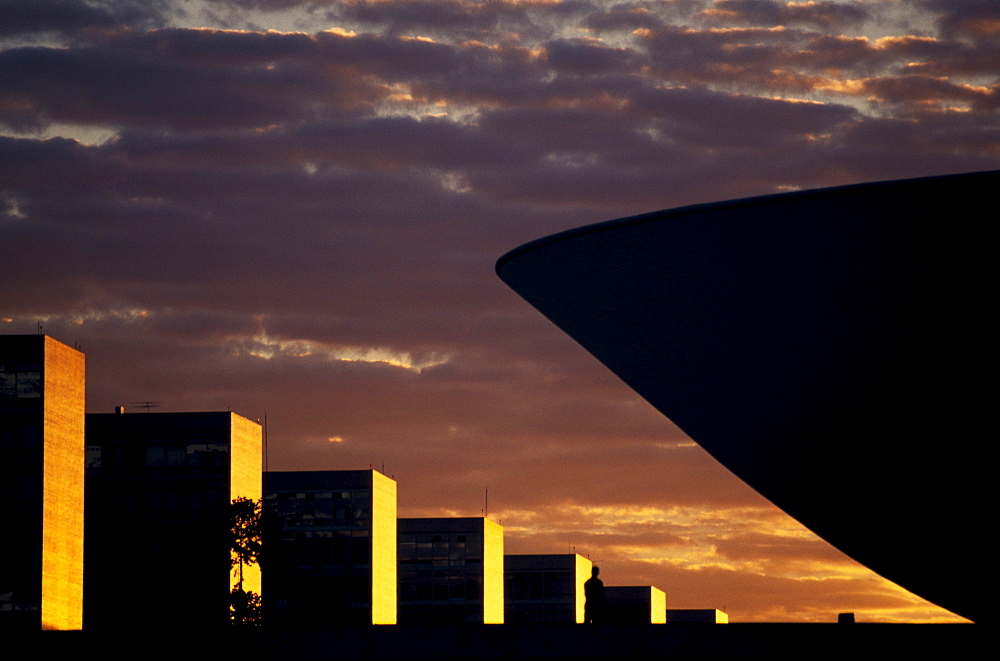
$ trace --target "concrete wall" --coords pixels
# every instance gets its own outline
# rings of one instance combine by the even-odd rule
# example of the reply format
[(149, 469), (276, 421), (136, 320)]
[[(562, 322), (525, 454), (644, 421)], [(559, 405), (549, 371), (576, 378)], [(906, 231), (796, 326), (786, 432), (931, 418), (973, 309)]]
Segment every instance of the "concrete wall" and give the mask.
[(371, 544), (372, 610), (371, 617), (372, 624), (397, 624), (397, 482), (376, 471), (372, 471), (372, 529)]
[(83, 353), (46, 336), (44, 340), (44, 364), (42, 376), (44, 465), (43, 478), (43, 511), (41, 628), (51, 630), (82, 629), (83, 572), (84, 480), (85, 358)]

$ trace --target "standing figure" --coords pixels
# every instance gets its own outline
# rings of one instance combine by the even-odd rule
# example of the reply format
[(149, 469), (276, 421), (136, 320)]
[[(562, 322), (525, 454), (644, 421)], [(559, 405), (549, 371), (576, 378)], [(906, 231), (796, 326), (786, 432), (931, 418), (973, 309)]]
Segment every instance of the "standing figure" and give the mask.
[(592, 577), (584, 583), (585, 603), (585, 614), (584, 619), (585, 623), (596, 624), (604, 622), (605, 609), (606, 605), (604, 587), (603, 582), (598, 578), (599, 572), (599, 567), (593, 565), (592, 570)]

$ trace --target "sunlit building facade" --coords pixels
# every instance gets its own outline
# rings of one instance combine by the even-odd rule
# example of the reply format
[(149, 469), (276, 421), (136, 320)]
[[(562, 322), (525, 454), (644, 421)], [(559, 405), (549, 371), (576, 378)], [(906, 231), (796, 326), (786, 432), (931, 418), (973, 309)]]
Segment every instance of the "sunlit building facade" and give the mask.
[(405, 518), (398, 521), (400, 599), (399, 606), (399, 623), (404, 624), (499, 624), (504, 623), (504, 548), (502, 526), (485, 518)]
[(82, 353), (45, 335), (0, 335), (0, 519), (3, 525), (3, 536), (0, 540), (0, 630), (80, 629), (82, 625), (85, 359)]
[(584, 584), (591, 576), (592, 563), (588, 558), (575, 554), (539, 554), (535, 555), (505, 555), (505, 622), (520, 624), (583, 623), (585, 603)]
[(263, 577), (266, 613), (270, 624), (281, 627), (320, 627), (341, 624), (395, 624), (397, 620), (397, 483), (375, 470), (266, 472), (264, 476), (265, 506), (275, 525), (276, 534)]
[[(127, 413), (121, 409), (116, 413), (87, 415), (85, 628), (94, 629), (180, 625), (191, 628), (217, 628), (228, 623), (229, 593), (237, 579), (230, 567), (229, 504), (235, 498), (261, 499), (261, 425), (231, 412)], [(243, 568), (243, 590), (260, 593), (260, 571), (257, 565)]]
[(666, 624), (667, 602), (665, 591), (653, 586), (605, 586), (607, 622), (611, 624)]

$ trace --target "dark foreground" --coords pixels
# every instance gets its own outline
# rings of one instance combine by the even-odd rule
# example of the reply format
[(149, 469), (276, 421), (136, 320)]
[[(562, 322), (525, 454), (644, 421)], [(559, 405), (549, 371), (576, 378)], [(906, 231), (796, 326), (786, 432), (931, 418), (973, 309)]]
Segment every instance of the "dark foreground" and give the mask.
[[(158, 659), (245, 659), (249, 661), (272, 659), (478, 659), (508, 658), (525, 659), (708, 659), (807, 658), (818, 652), (825, 658), (851, 660), (857, 655), (919, 653), (920, 657), (946, 658), (974, 652), (983, 641), (982, 628), (974, 625), (778, 624), (674, 625), (610, 626), (561, 625), (541, 626), (494, 625), (453, 627), (384, 626), (364, 627), (337, 627), (319, 631), (276, 631), (254, 630), (224, 635), (191, 634), (184, 631), (129, 632), (120, 636), (82, 632), (54, 632), (23, 636), (37, 658)], [(18, 635), (5, 642), (14, 646)]]

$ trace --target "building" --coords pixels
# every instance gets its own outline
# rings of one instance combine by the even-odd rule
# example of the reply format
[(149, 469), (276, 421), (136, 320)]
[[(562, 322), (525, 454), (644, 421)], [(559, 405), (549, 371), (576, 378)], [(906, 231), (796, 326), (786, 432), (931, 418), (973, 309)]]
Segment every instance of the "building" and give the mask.
[(716, 609), (667, 609), (667, 623), (674, 624), (674, 623), (685, 624), (692, 623), (725, 624), (729, 624), (728, 614), (722, 610)]
[[(659, 211), (579, 228), (531, 242), (500, 257), (496, 270), (503, 280), (756, 491), (861, 564), (918, 595), (969, 619), (991, 618), (990, 591), (982, 588), (980, 566), (966, 559), (978, 536), (957, 545), (949, 531), (978, 531), (986, 518), (991, 462), (978, 438), (993, 424), (992, 395), (967, 373), (991, 354), (994, 341), (987, 302), (993, 297), (992, 242), (969, 240), (976, 219), (994, 204), (1000, 170), (795, 192)], [(929, 527), (928, 512), (949, 512), (945, 528)], [(913, 450), (940, 444), (942, 438), (954, 443), (945, 453)], [(928, 311), (948, 323), (928, 324)]]
[(499, 524), (482, 517), (468, 518), (406, 518), (398, 520), (399, 568), (400, 593), (399, 620), (401, 624), (500, 624), (504, 622), (504, 572), (503, 529)]
[(267, 617), (274, 626), (320, 626), (338, 624), (395, 624), (397, 619), (397, 485), (395, 481), (375, 470), (340, 470), (336, 471), (307, 471), (267, 472), (264, 476), (265, 509), (274, 520), (276, 544), (268, 554), (267, 566), (263, 578)]
[(0, 335), (0, 518), (4, 530), (0, 553), (0, 630), (80, 629), (82, 625), (85, 360), (83, 353), (45, 335)]
[(666, 594), (661, 590), (653, 586), (605, 586), (606, 603), (606, 621), (610, 624), (665, 624), (667, 611)]
[(591, 576), (592, 561), (577, 554), (551, 554), (547, 555), (505, 555), (505, 622), (538, 624), (561, 623), (583, 623), (585, 603), (584, 584)]
[[(190, 628), (216, 628), (228, 623), (229, 593), (236, 580), (229, 563), (231, 555), (229, 504), (235, 498), (261, 499), (261, 425), (232, 412), (126, 413), (120, 408), (116, 414), (87, 414), (85, 625), (87, 629), (181, 625)], [(243, 568), (243, 589), (260, 594), (260, 571), (257, 565)]]

